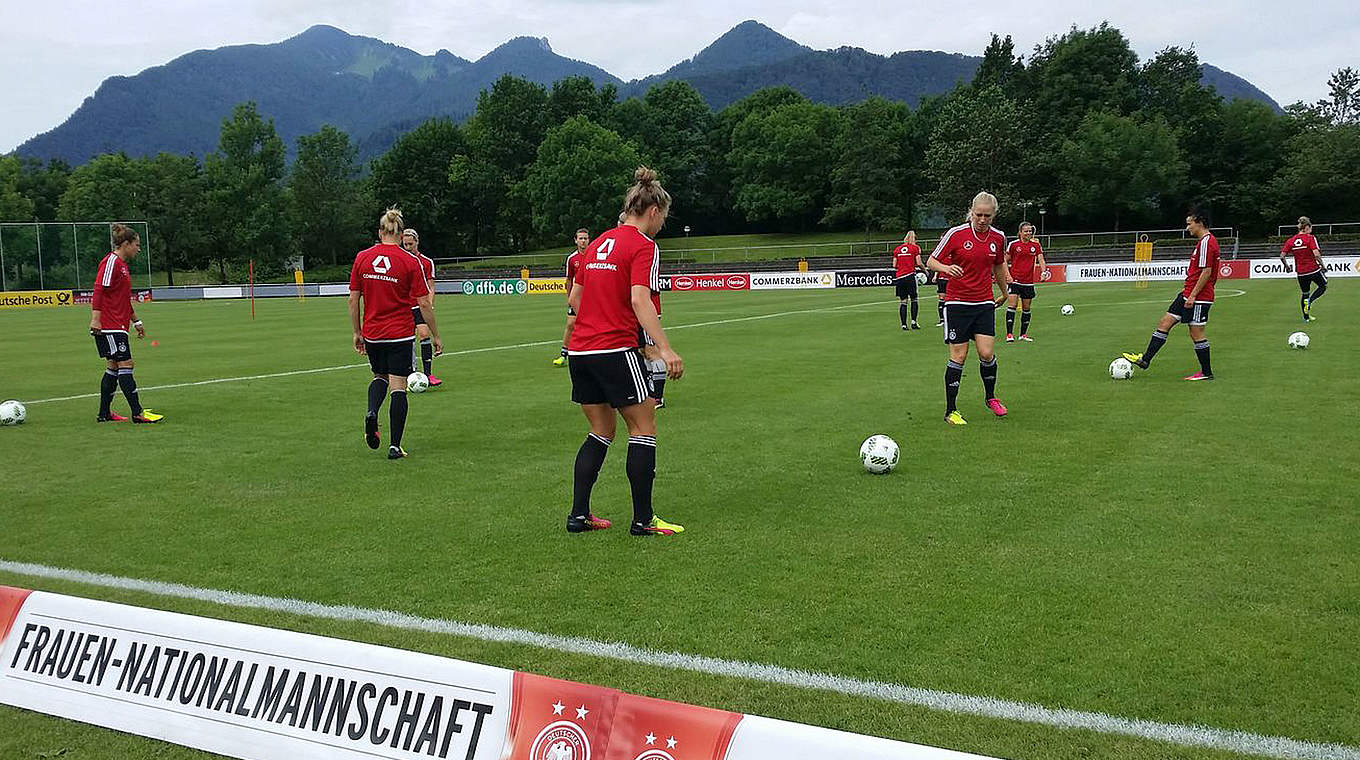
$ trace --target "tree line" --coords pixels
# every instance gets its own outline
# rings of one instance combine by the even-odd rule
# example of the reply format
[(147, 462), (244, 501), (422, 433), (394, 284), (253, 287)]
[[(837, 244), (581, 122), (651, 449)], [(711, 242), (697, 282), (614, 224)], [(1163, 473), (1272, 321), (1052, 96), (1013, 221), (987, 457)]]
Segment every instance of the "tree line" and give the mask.
[[(398, 137), (390, 149), (364, 167), (355, 139), (330, 125), (299, 139), (294, 164), (285, 165), (285, 145), (253, 103), (240, 103), (223, 123), (217, 151), (201, 158), (163, 153), (146, 159), (105, 153), (78, 167), (0, 156), (0, 220), (148, 219), (161, 261), (172, 269), (211, 270), (224, 280), (239, 279), (247, 259), (276, 270), (301, 253), (309, 265), (344, 265), (356, 250), (372, 242), (377, 215), (387, 205), (399, 205), (435, 256), (496, 255), (564, 241), (581, 225), (597, 229), (613, 222), (634, 166), (653, 165), (675, 199), (669, 234), (690, 225), (696, 234), (827, 229), (875, 231), (952, 222), (979, 188), (1002, 198), (1001, 228), (1044, 209), (1049, 230), (1178, 226), (1188, 205), (1209, 207), (1217, 224), (1238, 226), (1246, 235), (1272, 235), (1278, 222), (1305, 213), (1318, 220), (1360, 220), (1360, 76), (1348, 67), (1331, 76), (1329, 98), (1276, 111), (1260, 101), (1225, 100), (1203, 84), (1194, 50), (1172, 47), (1141, 63), (1119, 30), (1105, 25), (1050, 38), (1027, 56), (1017, 56), (1011, 38), (994, 35), (973, 80), (915, 107), (874, 97), (843, 108), (814, 103), (788, 87), (765, 88), (714, 113), (690, 84), (676, 80), (653, 86), (643, 97), (619, 101), (612, 85), (597, 88), (587, 77), (566, 78), (548, 88), (507, 74), (480, 95), (475, 112), (465, 123), (431, 118)], [(6, 254), (9, 274), (23, 280)]]

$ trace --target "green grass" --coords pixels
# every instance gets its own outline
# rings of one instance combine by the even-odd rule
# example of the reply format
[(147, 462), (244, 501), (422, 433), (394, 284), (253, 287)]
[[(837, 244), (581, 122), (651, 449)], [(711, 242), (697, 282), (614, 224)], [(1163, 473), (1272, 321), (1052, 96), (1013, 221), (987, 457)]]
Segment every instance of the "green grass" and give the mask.
[[(1309, 352), (1287, 351), (1284, 338), (1299, 327), (1292, 281), (1224, 282), (1209, 328), (1219, 380), (1191, 385), (1178, 379), (1197, 367), (1181, 328), (1150, 370), (1125, 383), (1109, 380), (1104, 367), (1120, 350), (1140, 350), (1175, 286), (1069, 285), (1042, 289), (1031, 344), (1000, 346), (1000, 394), (1012, 410), (1004, 421), (986, 417), (975, 357), (965, 370), (960, 407), (972, 424), (957, 430), (941, 423), (944, 349), (935, 330), (901, 333), (890, 289), (666, 295), (667, 326), (790, 312), (779, 317), (672, 331), (688, 376), (668, 386), (660, 433), (657, 511), (690, 529), (679, 538), (641, 543), (620, 530), (577, 537), (563, 533), (573, 456), (585, 429), (551, 345), (450, 356), (436, 363), (446, 388), (413, 398), (405, 462), (388, 462), (363, 446), (359, 432), (367, 373), (363, 369), (143, 392), (145, 404), (168, 414), (161, 426), (95, 425), (93, 399), (30, 404), (28, 425), (0, 430), (5, 462), (0, 558), (130, 576), (529, 629), (1154, 720), (1360, 745), (1360, 524), (1351, 483), (1360, 466), (1355, 352), (1359, 298), (1343, 279), (1319, 305)], [(388, 644), (715, 706), (1009, 758), (1229, 758), (1229, 754), (935, 711), (540, 650), (232, 608), (0, 573), (0, 582)], [(159, 347), (135, 344), (141, 386), (353, 364), (342, 299), (262, 300), (252, 323), (247, 302), (153, 303), (138, 307)], [(100, 372), (80, 309), (0, 312), (0, 396), (33, 400), (93, 391)], [(23, 711), (0, 707), (0, 758), (181, 758), (199, 753)], [(560, 299), (449, 297), (438, 300), (450, 351), (550, 340), (561, 334)], [(595, 492), (595, 512), (623, 521), (629, 512), (622, 446), (614, 447)], [(902, 444), (903, 463), (886, 478), (863, 474), (854, 456), (861, 439), (884, 432)], [(1077, 305), (1075, 317), (1058, 317), (1061, 302)]]

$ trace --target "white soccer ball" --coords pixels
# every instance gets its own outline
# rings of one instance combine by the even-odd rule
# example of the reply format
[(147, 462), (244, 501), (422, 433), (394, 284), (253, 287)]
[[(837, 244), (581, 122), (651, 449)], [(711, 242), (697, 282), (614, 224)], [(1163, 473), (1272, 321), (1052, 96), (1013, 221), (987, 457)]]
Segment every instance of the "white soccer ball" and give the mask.
[(929, 280), (929, 275), (925, 272), (916, 272), (916, 280), (919, 285), (923, 285), (927, 284)]
[(1074, 306), (1070, 304), (1065, 304), (1061, 307), (1060, 311), (1062, 315), (1067, 316), (1074, 314), (1075, 310)]
[(894, 469), (899, 459), (899, 447), (891, 438), (885, 435), (873, 435), (863, 442), (860, 449), (860, 459), (865, 469), (869, 472), (875, 474), (886, 474)]
[(1310, 341), (1309, 335), (1301, 331), (1292, 333), (1287, 340), (1287, 344), (1289, 348), (1302, 350), (1308, 348)]
[(1133, 374), (1133, 364), (1122, 356), (1113, 360), (1109, 366), (1109, 373), (1112, 378), (1118, 380), (1130, 379)]
[(429, 385), (428, 377), (423, 372), (414, 372), (407, 377), (407, 391), (415, 393), (422, 393), (426, 391)]
[(26, 407), (20, 402), (16, 400), (6, 400), (0, 403), (0, 425), (9, 426), (22, 424), (26, 419)]

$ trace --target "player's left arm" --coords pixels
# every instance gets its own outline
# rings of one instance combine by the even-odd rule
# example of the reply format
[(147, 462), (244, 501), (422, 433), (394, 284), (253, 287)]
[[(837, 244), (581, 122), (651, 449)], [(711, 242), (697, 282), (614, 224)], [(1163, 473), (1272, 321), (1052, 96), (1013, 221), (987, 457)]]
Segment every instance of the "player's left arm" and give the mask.
[(1316, 262), (1320, 270), (1325, 276), (1325, 265), (1323, 261), (1323, 256), (1319, 246), (1314, 238), (1314, 246), (1312, 252)]
[(132, 326), (134, 327), (139, 339), (144, 339), (146, 334), (144, 326), (142, 322), (138, 317), (135, 310), (136, 298), (130, 298), (130, 312), (132, 320)]
[(1200, 274), (1188, 297), (1185, 300), (1185, 305), (1187, 309), (1193, 306), (1198, 295), (1207, 284), (1213, 273), (1213, 268), (1205, 268)]
[(582, 286), (578, 279), (573, 281), (572, 287), (568, 296), (568, 303), (570, 308), (579, 314), (580, 305), (583, 292)]
[(352, 327), (353, 339), (353, 345), (356, 351), (361, 354), (367, 353), (361, 334), (360, 295), (358, 291), (351, 290), (348, 300), (348, 310)]
[(1047, 262), (1041, 250), (1037, 255), (1036, 260), (1039, 270), (1039, 274), (1038, 281), (1042, 282), (1044, 275), (1047, 271)]
[(1007, 284), (1009, 280), (1008, 266), (1004, 258), (993, 263), (993, 273), (995, 284), (1001, 290), (1001, 295), (995, 299), (996, 305), (1001, 305), (1007, 300)]

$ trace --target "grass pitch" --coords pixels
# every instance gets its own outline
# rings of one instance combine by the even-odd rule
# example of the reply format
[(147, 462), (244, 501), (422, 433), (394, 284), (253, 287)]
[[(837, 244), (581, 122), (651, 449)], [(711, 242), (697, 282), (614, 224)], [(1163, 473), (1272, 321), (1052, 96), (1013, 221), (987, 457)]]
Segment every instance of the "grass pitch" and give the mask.
[[(665, 295), (665, 322), (688, 370), (660, 412), (656, 511), (689, 529), (676, 539), (634, 540), (622, 529), (571, 537), (563, 531), (573, 457), (587, 427), (569, 399), (567, 371), (551, 367), (564, 311), (560, 299), (441, 297), (437, 309), (450, 353), (435, 362), (445, 388), (412, 398), (406, 460), (391, 463), (362, 444), (366, 367), (157, 390), (154, 386), (355, 364), (342, 299), (259, 301), (254, 322), (247, 302), (153, 303), (138, 308), (159, 347), (133, 343), (144, 404), (168, 415), (161, 426), (95, 425), (96, 399), (31, 402), (97, 391), (100, 371), (82, 309), (0, 312), (0, 395), (29, 401), (27, 425), (0, 430), (6, 477), (0, 481), (0, 559), (514, 627), (1152, 720), (1360, 746), (1360, 522), (1353, 482), (1359, 467), (1356, 290), (1340, 279), (1318, 306), (1310, 351), (1288, 351), (1284, 338), (1299, 327), (1293, 282), (1224, 281), (1208, 327), (1218, 381), (1182, 383), (1198, 365), (1181, 327), (1149, 371), (1117, 383), (1105, 371), (1119, 350), (1140, 350), (1176, 286), (1068, 285), (1041, 288), (1030, 344), (1000, 345), (999, 394), (1012, 412), (1001, 421), (985, 412), (975, 356), (969, 357), (960, 398), (967, 428), (942, 423), (945, 350), (935, 329), (901, 333), (890, 289)], [(865, 699), (505, 645), (246, 610), (0, 573), (0, 582), (405, 647), (675, 699), (1009, 758), (1228, 758), (1230, 753), (927, 710)], [(188, 758), (202, 753), (9, 708), (0, 708), (0, 758)], [(630, 512), (622, 446), (614, 447), (595, 492), (594, 510), (623, 524)], [(880, 478), (862, 472), (855, 457), (861, 439), (888, 434), (903, 447), (898, 471)]]

